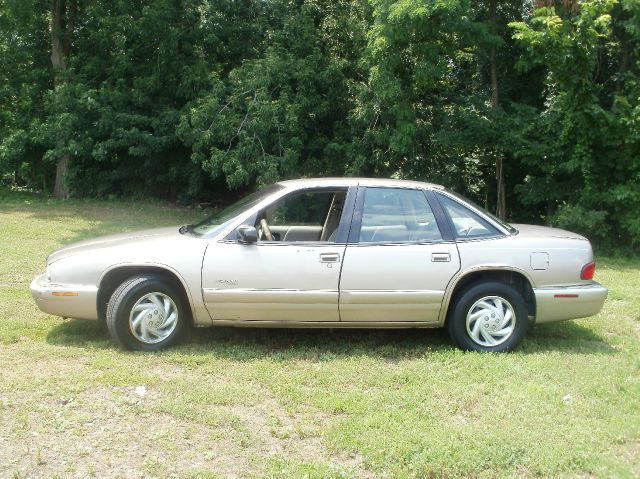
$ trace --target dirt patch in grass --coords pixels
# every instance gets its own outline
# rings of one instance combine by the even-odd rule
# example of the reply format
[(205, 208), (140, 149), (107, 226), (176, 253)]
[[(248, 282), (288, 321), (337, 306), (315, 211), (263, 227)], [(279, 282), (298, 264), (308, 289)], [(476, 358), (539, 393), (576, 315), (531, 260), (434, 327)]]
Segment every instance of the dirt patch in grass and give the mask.
[[(108, 387), (98, 386), (73, 394), (54, 394), (36, 403), (25, 401), (22, 394), (3, 393), (0, 397), (2, 416), (0, 423), (0, 477), (98, 477), (103, 478), (182, 477), (199, 476), (205, 473), (227, 478), (260, 477), (264, 460), (275, 456), (298, 462), (329, 462), (357, 477), (370, 478), (375, 476), (364, 469), (361, 458), (357, 455), (333, 454), (323, 444), (321, 435), (323, 418), (289, 413), (272, 397), (266, 393), (261, 401), (254, 405), (216, 405), (219, 416), (229, 419), (216, 424), (203, 424), (198, 417), (188, 419), (157, 411), (155, 406), (168, 395), (161, 387)], [(169, 364), (166, 372), (157, 366), (152, 369), (166, 377), (176, 374), (175, 367)]]
[[(0, 436), (8, 438), (2, 441), (0, 451), (0, 473), (17, 473), (29, 477), (113, 477), (182, 476), (195, 469), (208, 469), (227, 477), (245, 477), (250, 470), (250, 464), (236, 445), (221, 431), (175, 418), (167, 414), (149, 412), (144, 402), (153, 400), (153, 396), (142, 398), (129, 388), (94, 388), (72, 397), (52, 397), (27, 413), (16, 415), (22, 419), (18, 424), (9, 420), (11, 414), (5, 414), (0, 426)], [(11, 405), (17, 399), (9, 397), (4, 399)], [(16, 432), (21, 437), (15, 441)]]
[(362, 458), (359, 454), (348, 454), (340, 452), (330, 452), (325, 446), (322, 440), (322, 432), (331, 418), (323, 414), (317, 413), (293, 414), (285, 410), (276, 399), (265, 394), (259, 404), (248, 406), (239, 405), (230, 407), (230, 411), (241, 419), (243, 425), (253, 439), (251, 447), (263, 457), (274, 456), (279, 456), (298, 462), (327, 462), (339, 469), (351, 471), (355, 477), (366, 479), (376, 477), (372, 472), (366, 470)]

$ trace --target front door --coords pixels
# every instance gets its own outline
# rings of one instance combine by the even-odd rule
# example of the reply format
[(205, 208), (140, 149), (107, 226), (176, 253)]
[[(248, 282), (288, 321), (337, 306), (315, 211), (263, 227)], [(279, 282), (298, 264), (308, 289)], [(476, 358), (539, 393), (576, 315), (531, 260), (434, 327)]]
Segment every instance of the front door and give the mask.
[(455, 242), (444, 240), (424, 191), (417, 189), (368, 187), (359, 189), (352, 230), (343, 263), (340, 287), (340, 314), (342, 322), (437, 322), (447, 284), (460, 267), (459, 255)]
[(255, 244), (245, 245), (230, 239), (208, 247), (204, 258), (202, 276), (204, 301), (213, 320), (317, 322), (339, 321), (338, 304), (340, 269), (346, 246), (346, 239), (352, 211), (344, 207), (347, 196), (347, 188), (334, 188), (297, 191), (285, 196), (256, 214), (249, 222), (258, 228), (260, 240)]

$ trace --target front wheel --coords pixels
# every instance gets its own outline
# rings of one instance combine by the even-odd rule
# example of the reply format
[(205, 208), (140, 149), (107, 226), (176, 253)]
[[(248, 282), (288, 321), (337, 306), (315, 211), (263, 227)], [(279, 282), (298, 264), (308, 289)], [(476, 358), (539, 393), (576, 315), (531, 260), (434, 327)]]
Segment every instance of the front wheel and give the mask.
[(184, 328), (186, 310), (181, 297), (172, 285), (161, 278), (152, 275), (133, 277), (122, 283), (112, 295), (107, 307), (106, 321), (109, 332), (115, 342), (126, 349), (145, 351), (156, 351), (175, 343)]
[(516, 347), (525, 335), (528, 324), (528, 317), (526, 304), (520, 293), (512, 287), (506, 284), (497, 282), (483, 282), (471, 286), (464, 290), (458, 295), (452, 311), (448, 321), (448, 328), (450, 336), (462, 349), (474, 351), (497, 352), (507, 351)]

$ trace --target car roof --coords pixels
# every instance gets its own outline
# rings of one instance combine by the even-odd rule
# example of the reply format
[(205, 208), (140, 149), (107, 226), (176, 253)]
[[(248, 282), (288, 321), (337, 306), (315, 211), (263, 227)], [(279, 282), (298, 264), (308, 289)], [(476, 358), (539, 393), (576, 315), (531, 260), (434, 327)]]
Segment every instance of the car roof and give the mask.
[(333, 178), (306, 178), (281, 181), (277, 183), (289, 188), (318, 187), (328, 187), (332, 186), (341, 187), (357, 186), (382, 187), (394, 187), (430, 189), (445, 189), (442, 185), (417, 181), (394, 179), (381, 178), (339, 177)]

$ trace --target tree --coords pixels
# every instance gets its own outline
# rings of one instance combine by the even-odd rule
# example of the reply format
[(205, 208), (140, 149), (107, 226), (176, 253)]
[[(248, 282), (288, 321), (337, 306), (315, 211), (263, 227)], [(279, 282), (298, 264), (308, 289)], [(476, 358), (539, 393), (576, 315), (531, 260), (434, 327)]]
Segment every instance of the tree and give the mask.
[(41, 187), (46, 184), (47, 166), (43, 160), (44, 150), (32, 128), (32, 124), (40, 122), (45, 114), (43, 98), (45, 92), (52, 87), (51, 63), (49, 56), (50, 41), (49, 32), (49, 16), (41, 9), (42, 15), (34, 14), (33, 4), (26, 1), (0, 2), (0, 182), (4, 174), (11, 183), (35, 185)]
[(580, 3), (578, 8), (572, 3), (555, 8), (539, 8), (530, 23), (519, 22), (513, 24), (515, 35), (527, 51), (519, 65), (525, 70), (542, 66), (547, 72), (544, 83), (546, 99), (536, 125), (547, 135), (550, 145), (545, 156), (528, 164), (529, 180), (520, 187), (524, 194), (534, 196), (540, 182), (549, 186), (543, 193), (559, 203), (555, 222), (604, 241), (612, 236), (615, 242), (637, 243), (640, 232), (640, 220), (635, 212), (640, 211), (640, 137), (638, 128), (640, 116), (640, 91), (638, 54), (640, 45), (640, 8), (638, 2), (617, 2), (613, 0), (591, 0)]
[(229, 188), (237, 188), (249, 185), (270, 183), (282, 178), (304, 175), (334, 175), (343, 173), (345, 161), (349, 158), (351, 131), (347, 118), (352, 105), (348, 83), (358, 74), (358, 47), (364, 44), (364, 20), (367, 10), (347, 1), (329, 1), (307, 2), (273, 1), (266, 5), (259, 1), (262, 11), (253, 19), (265, 33), (256, 45), (257, 55), (227, 72), (216, 72), (216, 81), (212, 89), (197, 100), (183, 117), (180, 129), (181, 138), (193, 149), (192, 159), (214, 178), (224, 178)]
[[(496, 213), (499, 218), (506, 219), (506, 188), (504, 170), (503, 157), (499, 154), (496, 159)], [(499, 94), (496, 52), (496, 45), (492, 44), (490, 48), (490, 72), (491, 94), (491, 106), (496, 109), (499, 108)], [(489, 0), (489, 29), (491, 33), (495, 34), (496, 26), (497, 0)]]
[[(54, 81), (54, 88), (57, 89), (65, 80), (65, 73), (67, 69), (67, 64), (72, 51), (72, 41), (78, 9), (77, 0), (52, 0), (51, 5), (51, 62), (53, 67)], [(72, 161), (72, 153), (66, 150), (58, 161), (56, 168), (54, 191), (55, 196), (61, 198), (68, 198), (69, 192), (66, 183), (66, 177), (70, 162)]]
[(636, 0), (442, 0), (434, 3), (417, 0), (93, 0), (0, 0), (0, 181), (54, 192), (59, 196), (156, 196), (183, 201), (221, 199), (282, 178), (317, 175), (368, 175), (420, 179), (442, 183), (512, 220), (553, 223), (626, 245), (640, 237), (639, 86), (640, 3)]

